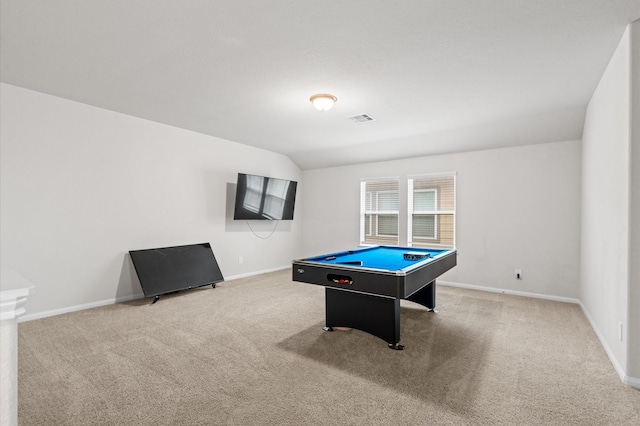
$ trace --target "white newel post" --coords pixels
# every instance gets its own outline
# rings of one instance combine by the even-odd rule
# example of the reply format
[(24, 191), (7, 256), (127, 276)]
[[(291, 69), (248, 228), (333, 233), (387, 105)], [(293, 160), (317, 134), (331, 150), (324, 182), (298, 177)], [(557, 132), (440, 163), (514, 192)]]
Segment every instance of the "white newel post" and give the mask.
[(17, 318), (25, 312), (24, 306), (29, 294), (33, 290), (34, 286), (18, 274), (8, 269), (2, 268), (0, 279), (0, 326), (1, 330), (0, 339), (0, 426), (14, 426), (18, 425), (17, 416), (17, 388), (18, 380), (17, 376), (18, 358), (18, 331)]

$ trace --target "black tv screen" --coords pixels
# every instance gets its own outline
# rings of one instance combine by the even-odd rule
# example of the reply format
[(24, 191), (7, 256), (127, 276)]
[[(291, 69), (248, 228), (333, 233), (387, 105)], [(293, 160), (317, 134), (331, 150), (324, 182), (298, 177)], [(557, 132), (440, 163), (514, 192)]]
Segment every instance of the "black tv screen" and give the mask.
[(208, 285), (215, 287), (215, 284), (224, 280), (219, 267), (209, 243), (129, 251), (135, 269), (145, 296), (152, 297), (187, 289)]
[(234, 220), (292, 220), (294, 215), (295, 200), (297, 187), (297, 182), (293, 181), (242, 173), (238, 173), (235, 203), (234, 216)]

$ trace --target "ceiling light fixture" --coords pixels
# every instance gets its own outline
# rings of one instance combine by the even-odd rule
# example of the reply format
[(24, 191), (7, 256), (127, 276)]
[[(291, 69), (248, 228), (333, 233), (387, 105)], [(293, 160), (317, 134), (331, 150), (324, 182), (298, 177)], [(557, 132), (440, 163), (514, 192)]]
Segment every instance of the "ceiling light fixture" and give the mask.
[(328, 94), (317, 94), (310, 97), (310, 101), (311, 101), (315, 108), (321, 111), (326, 111), (332, 108), (337, 99), (335, 96)]

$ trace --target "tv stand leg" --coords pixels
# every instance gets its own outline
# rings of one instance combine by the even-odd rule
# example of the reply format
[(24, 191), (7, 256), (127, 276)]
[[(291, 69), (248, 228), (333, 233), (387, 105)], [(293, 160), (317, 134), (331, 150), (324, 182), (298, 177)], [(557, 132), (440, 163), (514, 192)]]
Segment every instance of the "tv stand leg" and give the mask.
[(215, 283), (210, 285), (212, 285), (212, 288), (216, 288), (216, 284)]
[(155, 296), (154, 301), (150, 304), (152, 305), (156, 303), (160, 298), (160, 296)]

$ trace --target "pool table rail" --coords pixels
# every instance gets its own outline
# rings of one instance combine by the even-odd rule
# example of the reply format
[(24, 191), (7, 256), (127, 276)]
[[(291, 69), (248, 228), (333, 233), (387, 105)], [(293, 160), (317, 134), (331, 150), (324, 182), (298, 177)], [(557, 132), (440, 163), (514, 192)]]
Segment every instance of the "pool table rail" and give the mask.
[[(307, 259), (294, 260), (292, 269), (293, 281), (315, 284), (344, 290), (361, 292), (403, 299), (408, 297), (456, 265), (457, 261), (457, 251), (452, 250), (443, 255), (417, 262), (418, 268), (412, 267), (409, 274), (402, 270), (392, 271), (381, 269), (319, 262)], [(337, 282), (332, 278), (342, 276), (346, 278), (345, 282)]]
[[(360, 267), (356, 268), (343, 265), (331, 265), (321, 264), (314, 262), (302, 261), (293, 261), (293, 281), (315, 284), (343, 290), (377, 294), (378, 295), (398, 298), (402, 298), (402, 277), (397, 275), (395, 272)], [(348, 282), (341, 283), (333, 281), (334, 276), (341, 276), (346, 278)]]

